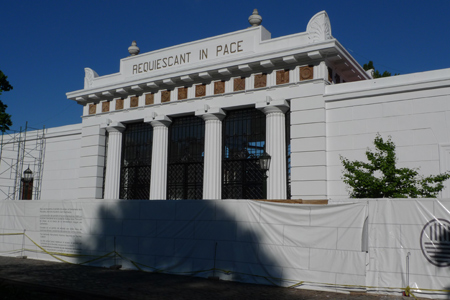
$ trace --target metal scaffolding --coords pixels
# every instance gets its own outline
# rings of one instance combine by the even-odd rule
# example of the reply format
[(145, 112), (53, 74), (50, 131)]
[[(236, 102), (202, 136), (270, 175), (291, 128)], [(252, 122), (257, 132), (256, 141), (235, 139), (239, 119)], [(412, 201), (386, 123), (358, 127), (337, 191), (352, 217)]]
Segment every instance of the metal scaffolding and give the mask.
[(0, 145), (0, 199), (18, 200), (23, 198), (21, 194), (22, 180), (24, 169), (29, 168), (33, 173), (33, 185), (32, 190), (33, 200), (39, 200), (41, 195), (42, 179), (43, 169), (45, 154), (45, 125), (42, 129), (30, 128), (27, 122), (23, 131), (21, 126), (19, 131), (8, 131), (2, 133)]

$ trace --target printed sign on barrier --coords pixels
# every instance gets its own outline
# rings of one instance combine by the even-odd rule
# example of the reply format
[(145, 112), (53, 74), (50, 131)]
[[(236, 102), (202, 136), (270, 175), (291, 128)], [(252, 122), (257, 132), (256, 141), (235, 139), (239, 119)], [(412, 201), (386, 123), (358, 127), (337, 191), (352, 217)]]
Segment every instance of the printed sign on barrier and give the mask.
[(426, 224), (422, 230), (420, 238), (421, 248), (424, 255), (427, 260), (432, 264), (438, 267), (445, 267), (450, 266), (450, 221), (443, 219), (433, 219)]

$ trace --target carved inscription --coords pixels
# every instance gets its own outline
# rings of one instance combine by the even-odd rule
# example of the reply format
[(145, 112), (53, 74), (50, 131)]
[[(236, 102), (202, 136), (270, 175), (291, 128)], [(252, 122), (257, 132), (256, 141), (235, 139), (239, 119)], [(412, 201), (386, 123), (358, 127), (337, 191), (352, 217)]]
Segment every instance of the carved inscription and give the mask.
[(178, 100), (180, 100), (187, 99), (188, 91), (188, 87), (181, 87), (179, 88), (178, 89)]
[(124, 99), (116, 99), (116, 103), (115, 108), (117, 110), (122, 110), (124, 107)]
[(313, 79), (314, 77), (314, 71), (313, 73), (314, 67), (312, 66), (302, 66), (304, 67), (300, 67), (300, 81), (309, 80)]
[(81, 248), (81, 239), (83, 218), (82, 216), (82, 208), (50, 208), (47, 207), (39, 209), (40, 243), (45, 250), (53, 252), (66, 253), (79, 253)]
[(254, 88), (257, 88), (266, 87), (267, 83), (267, 74), (263, 73), (264, 74), (259, 74), (254, 76), (255, 81), (254, 84)]
[(240, 77), (242, 78), (235, 78), (234, 81), (234, 91), (238, 91), (245, 90), (245, 77)]
[(230, 44), (218, 45), (216, 48), (216, 56), (223, 56), (229, 54), (240, 52), (244, 51), (243, 50), (242, 45), (242, 40), (239, 41), (235, 42), (228, 43)]
[(151, 71), (184, 64), (189, 63), (190, 57), (191, 52), (187, 52), (181, 54), (160, 58), (142, 63), (137, 64), (133, 65), (133, 74), (145, 73)]
[(130, 97), (130, 107), (138, 107), (139, 103), (139, 97), (135, 96), (134, 97)]
[(107, 102), (102, 102), (102, 112), (109, 112), (110, 108), (110, 101), (105, 101)]
[(225, 93), (225, 82), (223, 81), (218, 81), (214, 83), (214, 94), (221, 94)]
[(189, 51), (185, 51), (177, 54), (164, 56), (155, 56), (143, 62), (134, 64), (132, 66), (132, 75), (146, 73), (179, 65), (189, 64), (189, 63), (222, 57), (235, 54), (244, 51), (244, 40), (237, 40), (234, 41), (206, 47)]
[(282, 84), (289, 83), (289, 70), (281, 70), (276, 72), (276, 83), (277, 85)]
[(206, 96), (206, 85), (204, 84), (199, 84), (201, 85), (196, 85), (195, 88), (195, 97), (201, 97)]
[(149, 93), (145, 95), (145, 105), (150, 105), (154, 104), (154, 93)]
[(163, 91), (161, 93), (161, 102), (169, 102), (170, 100), (170, 95), (171, 91), (167, 90)]

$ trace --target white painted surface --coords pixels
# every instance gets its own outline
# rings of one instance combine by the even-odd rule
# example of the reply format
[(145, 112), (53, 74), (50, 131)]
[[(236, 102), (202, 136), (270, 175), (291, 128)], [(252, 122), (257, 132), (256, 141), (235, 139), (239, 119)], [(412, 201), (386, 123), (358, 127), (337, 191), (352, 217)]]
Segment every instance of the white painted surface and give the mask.
[[(424, 176), (433, 175), (449, 171), (450, 167), (446, 162), (446, 146), (450, 140), (450, 124), (446, 117), (450, 112), (450, 106), (448, 100), (450, 93), (449, 83), (450, 77), (450, 70), (441, 70), (421, 73), (397, 76), (384, 79), (375, 79), (370, 81), (327, 86), (324, 95), (326, 105), (327, 133), (328, 185), (328, 198), (344, 198), (348, 195), (346, 188), (341, 179), (342, 165), (339, 159), (340, 155), (351, 160), (366, 160), (365, 153), (367, 147), (374, 148), (373, 141), (378, 132), (386, 140), (390, 135), (395, 144), (398, 161), (398, 167), (419, 168), (419, 173)], [(448, 195), (450, 185), (447, 181), (446, 188), (442, 193), (443, 197)]]

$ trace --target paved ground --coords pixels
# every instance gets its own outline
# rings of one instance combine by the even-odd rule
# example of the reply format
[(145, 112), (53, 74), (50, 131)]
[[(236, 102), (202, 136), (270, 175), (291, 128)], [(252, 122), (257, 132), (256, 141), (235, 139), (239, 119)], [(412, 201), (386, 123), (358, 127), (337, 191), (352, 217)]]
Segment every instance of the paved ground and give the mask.
[(279, 300), (340, 299), (369, 300), (382, 299), (389, 300), (414, 299), (398, 296), (392, 296), (361, 294), (347, 294), (283, 288), (223, 281), (218, 281), (186, 276), (169, 275), (126, 270), (115, 270), (27, 259), (0, 256), (0, 299), (31, 299), (35, 300), (44, 299), (48, 300), (59, 299), (81, 299), (85, 300), (104, 299), (192, 299), (200, 300), (208, 299), (275, 299)]

